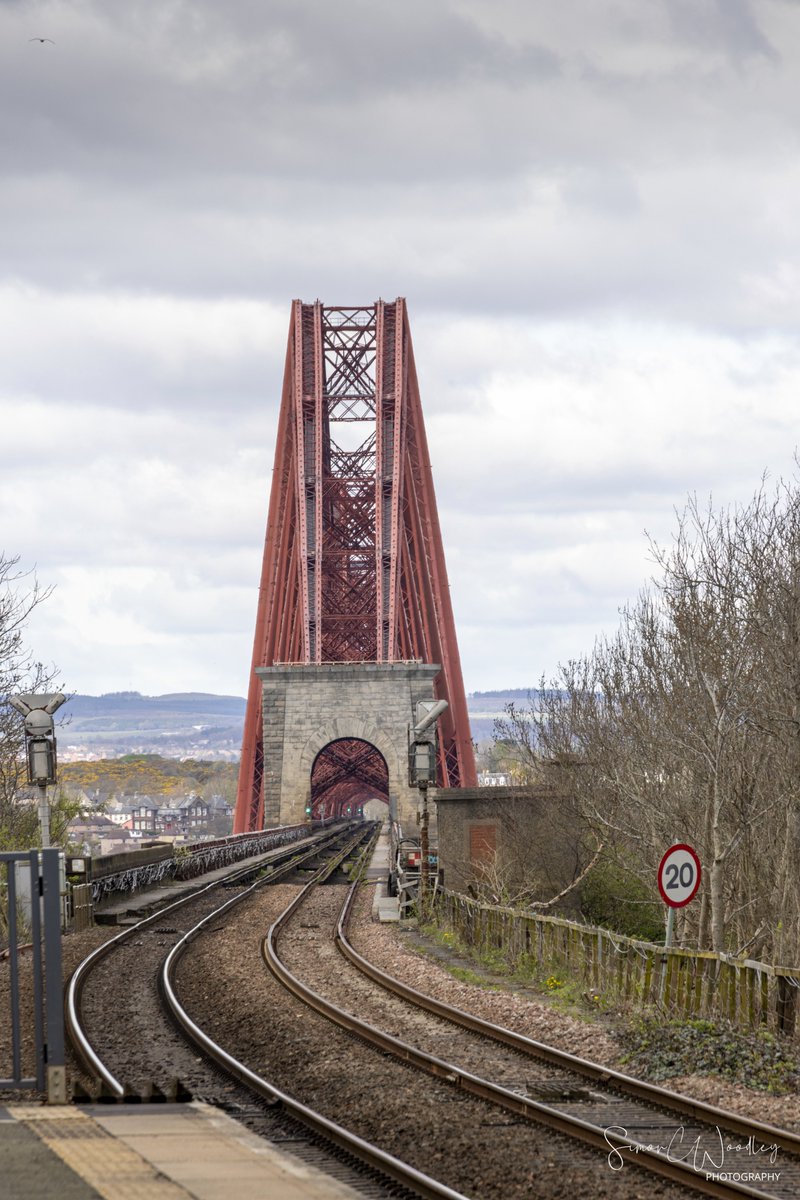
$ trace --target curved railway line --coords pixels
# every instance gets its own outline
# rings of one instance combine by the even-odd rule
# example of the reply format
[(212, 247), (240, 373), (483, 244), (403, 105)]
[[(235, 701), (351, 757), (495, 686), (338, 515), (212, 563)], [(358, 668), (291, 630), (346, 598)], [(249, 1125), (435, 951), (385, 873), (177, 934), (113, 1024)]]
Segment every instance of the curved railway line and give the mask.
[[(343, 837), (341, 830), (317, 837), (312, 846), (287, 848), (266, 856), (271, 866), (270, 875), (252, 879), (264, 869), (251, 863), (228, 872), (225, 879), (206, 886), (118, 934), (87, 957), (70, 978), (65, 999), (69, 1040), (92, 1090), (102, 1097), (126, 1100), (202, 1097), (231, 1113), (273, 1143), (369, 1197), (424, 1197), (433, 1200), (465, 1200), (460, 1194), (427, 1178), (425, 1174), (385, 1153), (271, 1085), (230, 1054), (185, 1014), (172, 988), (171, 975), (191, 941), (234, 906), (251, 898), (258, 888), (306, 868), (327, 851), (328, 857), (314, 872), (314, 879), (323, 879), (354, 853), (365, 838), (364, 827)], [(110, 1012), (126, 1008), (125, 999), (133, 978), (145, 981), (135, 990), (134, 1005), (143, 1007), (149, 1054), (118, 1052), (131, 1041), (116, 1029), (103, 1028)], [(158, 1018), (175, 1022), (183, 1038), (201, 1047), (215, 1065), (211, 1072), (180, 1043), (171, 1027), (164, 1027)], [(130, 971), (126, 950), (138, 950), (135, 973)], [(163, 923), (179, 914), (188, 931)], [(234, 888), (236, 893), (220, 905), (217, 892)], [(134, 1070), (141, 1076), (133, 1085), (127, 1072)], [(93, 985), (101, 994), (86, 1002)], [(96, 986), (100, 971), (107, 975), (101, 987)]]
[[(603, 1132), (603, 1149), (612, 1141), (606, 1134), (610, 1124), (622, 1116), (628, 1127), (638, 1130), (636, 1141), (641, 1144), (662, 1142), (665, 1129), (674, 1129), (676, 1120), (684, 1122), (680, 1148), (674, 1147), (675, 1157), (694, 1162), (700, 1155), (687, 1154), (687, 1147), (693, 1147), (698, 1139), (711, 1132), (710, 1162), (718, 1163), (719, 1134), (738, 1144), (753, 1139), (753, 1143), (787, 1155), (782, 1186), (766, 1194), (791, 1197), (800, 1195), (800, 1135), (751, 1120), (627, 1075), (527, 1037), (435, 999), (393, 977), (359, 954), (348, 938), (347, 929), (357, 891), (353, 885), (336, 923), (335, 940), (339, 950), (363, 975), (400, 998), (467, 1031), (471, 1031), (551, 1069), (551, 1076), (529, 1089), (551, 1099), (550, 1112), (591, 1111), (590, 1123)], [(559, 1104), (554, 1096), (561, 1092), (577, 1096), (577, 1103)], [(620, 1155), (629, 1159), (642, 1153), (640, 1149)], [(620, 1101), (626, 1105), (623, 1115), (619, 1112)], [(591, 1145), (597, 1137), (585, 1138)], [(605, 1100), (612, 1106), (603, 1108)]]
[[(357, 888), (354, 884), (335, 914), (307, 887), (271, 927), (261, 946), (268, 967), (292, 993), (332, 1021), (373, 1045), (468, 1093), (603, 1152), (608, 1167), (615, 1170), (630, 1162), (667, 1180), (711, 1196), (796, 1197), (800, 1192), (800, 1136), (728, 1113), (534, 1041), (427, 996), (369, 963), (350, 943), (346, 930)], [(379, 992), (390, 992), (396, 1003), (388, 1005), (376, 991), (374, 999), (351, 976), (325, 970), (323, 993), (309, 981), (308, 965), (322, 953), (319, 944), (312, 956), (281, 947), (282, 934), (304, 906), (353, 967)], [(779, 1175), (777, 1181), (726, 1179), (741, 1176)], [(426, 1029), (416, 1015), (421, 1010), (432, 1017)], [(364, 1008), (377, 1013), (375, 1020), (364, 1019)], [(350, 1011), (357, 1004), (360, 1016)]]
[[(113, 1038), (87, 1028), (81, 1006), (121, 974), (112, 962), (130, 948), (158, 963), (158, 988), (182, 1032), (216, 1064), (210, 1069), (170, 1031), (155, 1038), (155, 1054), (172, 1065), (193, 1093), (249, 1118), (250, 1126), (342, 1178), (341, 1156), (371, 1164), (367, 1195), (511, 1197), (676, 1197), (694, 1194), (787, 1198), (800, 1194), (800, 1138), (603, 1068), (442, 1003), (388, 975), (358, 953), (347, 935), (358, 884), (343, 885), (340, 863), (353, 859), (366, 833), (363, 826), (334, 851), (335, 833), (309, 847), (287, 850), (269, 880), (296, 880), (298, 872), (316, 867), (309, 881), (264, 888), (245, 870), (231, 872), (226, 884), (236, 892), (222, 904), (209, 887), (181, 903), (180, 930), (172, 925), (174, 906), (123, 932), (88, 958), (70, 982), (67, 1011), (71, 1036), (87, 1073), (114, 1096), (129, 1094), (131, 1063), (114, 1066)], [(205, 981), (218, 975), (232, 1002), (208, 1017)], [(224, 929), (226, 946), (235, 946), (235, 967), (226, 966), (217, 934)], [(728, 1181), (723, 1175), (779, 1175), (778, 1181)], [(139, 1086), (169, 1090), (162, 1079)], [(259, 941), (269, 974), (257, 959)], [(152, 978), (147, 995), (159, 999)], [(105, 970), (106, 984), (91, 983)]]

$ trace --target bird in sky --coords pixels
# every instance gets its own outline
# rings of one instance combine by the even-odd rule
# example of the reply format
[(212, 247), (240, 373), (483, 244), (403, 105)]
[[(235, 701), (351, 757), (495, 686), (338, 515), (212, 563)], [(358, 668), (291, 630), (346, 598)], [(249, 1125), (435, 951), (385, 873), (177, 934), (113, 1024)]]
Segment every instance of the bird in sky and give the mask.
[(29, 42), (36, 42), (43, 43), (48, 42), (51, 44), (56, 44), (53, 40), (49, 38), (39, 37), (33, 37), (29, 39)]

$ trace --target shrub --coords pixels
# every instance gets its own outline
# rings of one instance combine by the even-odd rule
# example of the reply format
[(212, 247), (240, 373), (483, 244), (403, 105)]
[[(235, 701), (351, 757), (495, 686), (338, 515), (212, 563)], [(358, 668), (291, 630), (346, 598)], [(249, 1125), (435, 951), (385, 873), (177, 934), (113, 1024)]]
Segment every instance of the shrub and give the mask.
[(652, 898), (652, 894), (638, 878), (622, 862), (602, 857), (581, 885), (581, 916), (587, 923), (600, 926), (628, 936), (658, 943), (664, 940), (663, 905)]

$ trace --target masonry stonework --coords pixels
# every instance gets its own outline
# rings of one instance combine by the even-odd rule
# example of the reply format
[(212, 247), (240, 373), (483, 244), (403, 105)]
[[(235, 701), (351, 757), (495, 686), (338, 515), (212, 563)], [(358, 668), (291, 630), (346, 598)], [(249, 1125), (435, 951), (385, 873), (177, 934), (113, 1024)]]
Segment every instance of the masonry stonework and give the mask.
[(415, 822), (419, 804), (418, 792), (408, 784), (408, 730), (418, 701), (434, 699), (434, 681), (441, 668), (436, 665), (415, 663), (337, 663), (331, 664), (260, 667), (256, 671), (262, 682), (265, 825), (299, 823), (305, 819), (305, 808), (310, 803), (312, 767), (319, 752), (332, 742), (344, 738), (359, 738), (371, 744), (382, 754), (388, 768), (390, 815), (408, 827)]

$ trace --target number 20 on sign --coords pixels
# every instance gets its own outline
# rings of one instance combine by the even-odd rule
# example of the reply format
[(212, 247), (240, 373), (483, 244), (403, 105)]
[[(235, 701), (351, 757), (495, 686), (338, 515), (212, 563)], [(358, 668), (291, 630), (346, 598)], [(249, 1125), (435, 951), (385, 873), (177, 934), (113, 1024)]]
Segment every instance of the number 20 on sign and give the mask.
[(670, 908), (679, 908), (688, 904), (694, 897), (700, 885), (701, 877), (701, 868), (698, 856), (694, 849), (686, 844), (675, 844), (663, 855), (658, 871), (658, 884), (662, 899)]

